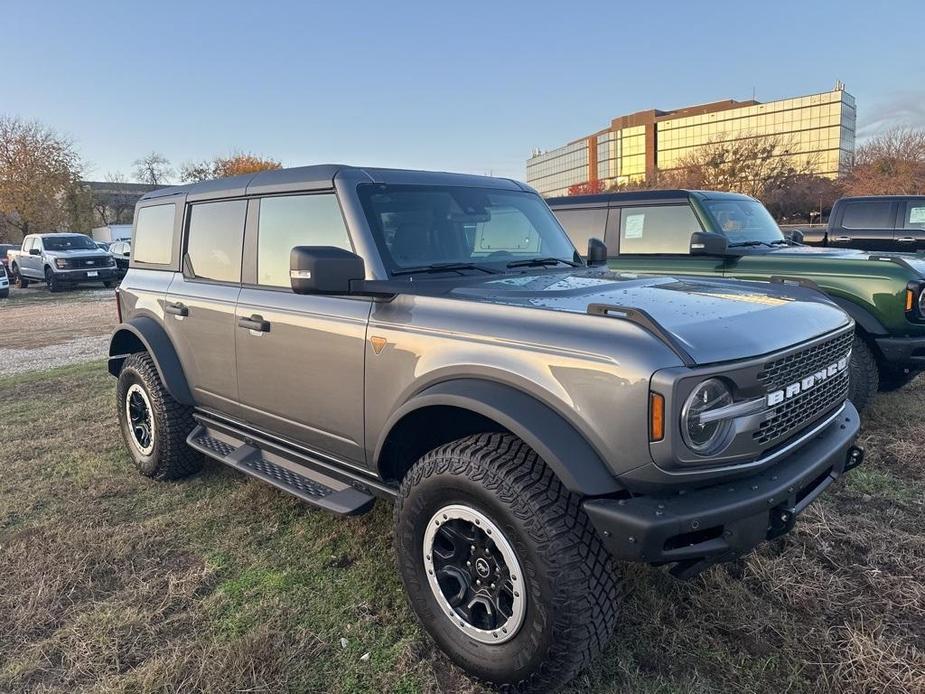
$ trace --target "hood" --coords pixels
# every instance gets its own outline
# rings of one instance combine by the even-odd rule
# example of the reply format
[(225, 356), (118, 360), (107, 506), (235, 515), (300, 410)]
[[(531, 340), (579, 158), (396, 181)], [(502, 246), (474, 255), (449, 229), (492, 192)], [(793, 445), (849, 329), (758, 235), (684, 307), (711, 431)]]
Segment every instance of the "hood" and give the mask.
[(45, 254), (53, 257), (80, 258), (88, 258), (107, 257), (111, 254), (98, 248), (96, 249), (77, 249), (55, 250), (46, 250)]
[(906, 265), (921, 276), (925, 278), (925, 255), (889, 252), (871, 252), (855, 249), (805, 246), (792, 246), (772, 250), (763, 255), (790, 257), (832, 258), (842, 260), (854, 260), (865, 261), (873, 259), (886, 259)]
[[(532, 308), (586, 314), (589, 304), (605, 304), (645, 311), (665, 330), (671, 333), (697, 363), (703, 364), (749, 358), (781, 350), (849, 325), (850, 318), (820, 293), (798, 287), (778, 287), (770, 284), (682, 277), (657, 277), (593, 270), (580, 270), (572, 272), (548, 272), (492, 278), (452, 289), (448, 295), (456, 298)], [(613, 320), (589, 315), (590, 320)]]

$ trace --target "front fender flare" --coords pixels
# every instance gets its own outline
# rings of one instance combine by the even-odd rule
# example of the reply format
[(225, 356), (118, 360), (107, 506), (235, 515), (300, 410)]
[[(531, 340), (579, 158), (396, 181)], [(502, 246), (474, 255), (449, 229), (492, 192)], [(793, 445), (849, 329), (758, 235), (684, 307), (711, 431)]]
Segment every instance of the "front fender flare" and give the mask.
[(575, 427), (550, 407), (530, 395), (508, 385), (481, 379), (455, 379), (430, 386), (411, 398), (388, 419), (375, 449), (375, 459), (378, 465), (385, 442), (393, 427), (406, 415), (418, 409), (433, 406), (451, 406), (471, 411), (494, 421), (524, 441), (546, 462), (567, 489), (583, 496), (594, 496), (616, 493), (623, 489), (603, 459)]
[(163, 384), (173, 398), (184, 405), (193, 405), (194, 402), (185, 376), (175, 349), (166, 332), (153, 318), (140, 316), (123, 323), (116, 327), (110, 340), (108, 370), (114, 376), (118, 376), (124, 361), (131, 354), (144, 350), (150, 354)]

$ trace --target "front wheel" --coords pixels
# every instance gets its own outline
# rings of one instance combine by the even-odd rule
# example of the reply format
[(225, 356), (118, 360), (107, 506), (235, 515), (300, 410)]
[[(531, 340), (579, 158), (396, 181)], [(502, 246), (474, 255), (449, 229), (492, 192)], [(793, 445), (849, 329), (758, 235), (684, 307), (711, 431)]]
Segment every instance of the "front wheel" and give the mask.
[(879, 387), (879, 376), (877, 363), (873, 351), (864, 338), (856, 333), (852, 345), (852, 353), (849, 371), (849, 398), (855, 406), (859, 412), (863, 411), (874, 397)]
[(53, 293), (59, 292), (63, 290), (63, 285), (57, 277), (55, 273), (50, 268), (46, 268), (44, 273), (46, 285), (49, 291)]
[(475, 678), (522, 692), (546, 692), (568, 681), (600, 651), (614, 630), (621, 587), (608, 555), (580, 506), (580, 499), (565, 489), (537, 454), (513, 435), (496, 433), (469, 436), (431, 451), (415, 464), (403, 481), (396, 509), (395, 550), (400, 574), (414, 612), (428, 632), (454, 662)]

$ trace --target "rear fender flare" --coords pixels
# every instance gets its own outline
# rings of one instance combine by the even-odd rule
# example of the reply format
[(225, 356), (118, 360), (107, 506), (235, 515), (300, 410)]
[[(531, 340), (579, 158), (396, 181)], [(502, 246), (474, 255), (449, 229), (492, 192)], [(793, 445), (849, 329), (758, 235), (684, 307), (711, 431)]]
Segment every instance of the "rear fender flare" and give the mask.
[(193, 405), (194, 403), (189, 387), (176, 351), (165, 330), (153, 318), (141, 316), (120, 324), (114, 331), (110, 341), (109, 352), (108, 370), (114, 377), (118, 375), (126, 358), (134, 353), (145, 351), (151, 356), (163, 384), (173, 398), (184, 405)]

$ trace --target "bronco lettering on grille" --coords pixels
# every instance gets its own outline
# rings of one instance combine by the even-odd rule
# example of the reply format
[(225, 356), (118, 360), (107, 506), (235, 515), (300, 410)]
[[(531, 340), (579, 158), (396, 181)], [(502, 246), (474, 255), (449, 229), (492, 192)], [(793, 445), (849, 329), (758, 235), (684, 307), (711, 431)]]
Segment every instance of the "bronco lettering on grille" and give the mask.
[(766, 400), (768, 407), (773, 407), (806, 391), (810, 390), (823, 381), (834, 376), (846, 370), (850, 361), (850, 353), (838, 361), (804, 378), (800, 381), (791, 384), (767, 394)]

